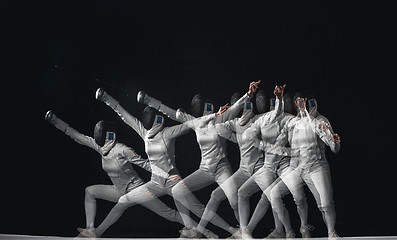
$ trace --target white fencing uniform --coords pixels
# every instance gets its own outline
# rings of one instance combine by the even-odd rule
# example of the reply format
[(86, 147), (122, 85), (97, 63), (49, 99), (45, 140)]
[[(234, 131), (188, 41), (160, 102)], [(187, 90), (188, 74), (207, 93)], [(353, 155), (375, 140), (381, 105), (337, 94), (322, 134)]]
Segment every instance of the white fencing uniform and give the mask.
[[(137, 204), (141, 204), (150, 201), (161, 201), (157, 198), (166, 194), (173, 196), (171, 189), (180, 181), (174, 181), (167, 178), (171, 175), (179, 175), (178, 171), (175, 164), (175, 138), (186, 133), (191, 129), (187, 125), (182, 124), (171, 127), (165, 127), (153, 136), (149, 137), (150, 130), (145, 129), (142, 123), (120, 106), (118, 102), (108, 95), (103, 101), (113, 109), (122, 119), (125, 122), (137, 132), (140, 137), (144, 140), (146, 153), (149, 159), (152, 175), (150, 181), (136, 189), (126, 194), (120, 198), (117, 204), (102, 223), (95, 231), (96, 235), (101, 235), (105, 230), (119, 218), (124, 210), (128, 207)], [(198, 200), (193, 197), (188, 199), (193, 203), (199, 204)], [(190, 219), (191, 225), (185, 227), (193, 227), (198, 224)], [(184, 224), (181, 218), (177, 221)]]
[[(316, 118), (310, 117), (307, 111), (300, 111), (297, 117), (290, 120), (284, 127), (276, 141), (276, 145), (284, 145), (289, 142), (291, 149), (291, 166), (288, 174), (281, 177), (282, 181), (271, 189), (270, 195), (273, 209), (276, 211), (280, 219), (283, 223), (287, 217), (287, 213), (284, 209), (281, 197), (290, 191), (294, 197), (295, 203), (299, 203), (305, 198), (302, 190), (303, 184), (307, 185), (314, 196), (321, 212), (327, 225), (329, 233), (334, 232), (335, 218), (335, 212), (332, 197), (332, 190), (329, 167), (325, 155), (325, 145), (329, 146), (333, 152), (338, 152), (341, 144), (331, 141), (332, 134), (330, 128), (326, 131), (321, 130), (319, 126), (321, 122), (326, 121), (329, 125), (329, 122), (321, 115)], [(284, 188), (286, 184), (288, 189)]]
[[(151, 171), (149, 160), (144, 159), (131, 148), (121, 143), (116, 142), (113, 147), (104, 154), (100, 147), (92, 137), (87, 136), (80, 133), (58, 118), (54, 114), (49, 122), (62, 131), (71, 138), (78, 143), (89, 147), (101, 154), (102, 160), (102, 167), (112, 181), (113, 185), (93, 185), (86, 188), (85, 204), (86, 216), (86, 228), (93, 228), (96, 212), (96, 199), (101, 199), (113, 202), (117, 202), (121, 196), (145, 184), (145, 183), (137, 174), (132, 165), (134, 164), (143, 168), (148, 171)], [(151, 200), (153, 201), (142, 202), (141, 205), (170, 221), (177, 221), (178, 217), (180, 219), (178, 212), (170, 208), (162, 202)]]
[[(249, 236), (258, 223), (265, 214), (270, 204), (269, 198), (270, 198), (269, 190), (277, 181), (277, 177), (284, 173), (289, 165), (289, 157), (278, 156), (265, 150), (265, 159), (263, 167), (259, 170), (240, 187), (238, 194), (240, 217), (240, 224), (243, 234), (247, 233)], [(282, 128), (288, 120), (292, 118), (291, 114), (286, 113), (284, 112), (276, 118), (275, 121), (267, 122), (261, 121), (257, 121), (250, 127), (260, 134), (260, 138), (264, 141), (270, 143), (274, 143)], [(259, 190), (263, 191), (260, 201), (259, 201), (251, 219), (248, 224), (249, 211), (250, 209), (249, 197)], [(283, 233), (282, 225), (274, 211), (273, 213), (277, 230)], [(280, 107), (283, 109), (283, 102)]]
[[(146, 102), (148, 105), (162, 112), (172, 119), (183, 123), (195, 131), (197, 140), (201, 151), (201, 160), (199, 169), (194, 172), (185, 178), (175, 186), (172, 190), (176, 205), (182, 217), (190, 215), (181, 205), (185, 206), (195, 214), (200, 217), (204, 214), (204, 207), (202, 204), (198, 205), (193, 202), (189, 201), (193, 192), (203, 188), (215, 182), (220, 185), (226, 181), (232, 174), (232, 170), (226, 155), (226, 139), (219, 136), (216, 130), (216, 124), (225, 122), (235, 118), (242, 109), (244, 104), (249, 98), (248, 94), (244, 94), (240, 99), (221, 115), (208, 119), (208, 115), (196, 118), (189, 114), (180, 111), (176, 111), (166, 106), (157, 100), (150, 98), (150, 101)], [(223, 221), (221, 228), (233, 234), (236, 231), (230, 227), (230, 225)], [(214, 222), (218, 220), (218, 217), (214, 217), (212, 221), (215, 225), (220, 226)], [(201, 231), (204, 229), (197, 229)]]
[[(260, 122), (264, 126), (273, 122), (281, 112), (281, 105), (277, 99), (276, 104), (276, 110), (263, 114), (254, 115), (252, 111), (252, 103), (246, 103), (250, 105), (250, 111), (248, 111), (244, 108), (243, 116), (240, 118), (235, 118), (224, 123), (216, 124), (216, 129), (219, 135), (225, 138), (238, 143), (240, 151), (240, 165), (238, 170), (229, 178), (216, 189), (212, 192), (210, 200), (206, 207), (203, 217), (199, 223), (199, 227), (205, 227), (212, 218), (218, 207), (221, 201), (227, 197), (232, 208), (235, 212), (236, 218), (241, 223), (241, 217), (239, 215), (237, 190), (256, 172), (263, 166), (263, 151), (257, 148), (255, 144), (261, 133), (251, 126)], [(250, 117), (248, 121), (247, 121), (246, 117)]]

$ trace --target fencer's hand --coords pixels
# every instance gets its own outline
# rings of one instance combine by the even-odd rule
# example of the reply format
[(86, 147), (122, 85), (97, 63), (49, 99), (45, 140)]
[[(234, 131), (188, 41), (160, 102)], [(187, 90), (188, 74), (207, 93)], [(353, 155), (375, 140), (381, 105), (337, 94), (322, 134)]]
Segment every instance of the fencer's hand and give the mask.
[(54, 112), (52, 110), (48, 110), (50, 111), (47, 111), (45, 115), (45, 119), (47, 122), (51, 122), (52, 119), (54, 115)]
[(216, 116), (218, 116), (222, 114), (230, 107), (228, 102), (227, 104), (226, 104), (223, 106), (221, 106), (216, 114)]
[(179, 175), (171, 175), (167, 178), (172, 181), (177, 181), (182, 180), (181, 176)]
[(249, 91), (247, 93), (251, 98), (253, 94), (258, 88), (258, 86), (261, 82), (261, 80), (256, 81), (258, 82), (251, 82), (249, 86)]
[(327, 122), (323, 121), (319, 124), (318, 128), (319, 126), (319, 129), (323, 131), (324, 132), (326, 132), (329, 128), (330, 130), (330, 126)]
[(104, 101), (104, 98), (105, 92), (103, 88), (98, 88), (95, 94), (95, 98), (100, 101)]
[(274, 91), (274, 95), (279, 99), (281, 99), (283, 95), (284, 89), (286, 86), (286, 84), (282, 85), (284, 86), (277, 86), (276, 84)]
[(140, 103), (146, 103), (144, 101), (146, 93), (143, 91), (139, 91), (137, 95), (137, 101)]
[(340, 143), (341, 142), (340, 137), (337, 133), (333, 134), (332, 133), (331, 140), (336, 143)]

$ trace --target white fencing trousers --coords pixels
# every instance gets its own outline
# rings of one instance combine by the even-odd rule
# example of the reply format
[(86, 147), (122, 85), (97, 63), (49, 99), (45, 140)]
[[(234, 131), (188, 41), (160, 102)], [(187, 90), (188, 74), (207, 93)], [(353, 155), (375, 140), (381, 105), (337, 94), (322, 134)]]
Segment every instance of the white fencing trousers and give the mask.
[[(240, 227), (245, 228), (251, 233), (266, 212), (270, 204), (270, 200), (268, 200), (268, 196), (265, 195), (266, 191), (268, 191), (275, 182), (277, 178), (277, 174), (271, 169), (269, 167), (263, 166), (250, 178), (242, 185), (238, 191), (238, 203), (240, 215)], [(250, 207), (249, 199), (252, 195), (261, 190), (263, 193), (259, 202), (250, 221), (248, 222)], [(280, 220), (275, 215), (274, 218), (276, 226), (280, 226), (282, 224), (278, 224)], [(280, 168), (280, 174), (282, 171)]]
[(322, 212), (325, 223), (327, 224), (328, 232), (334, 231), (335, 221), (336, 217), (333, 200), (333, 195), (329, 167), (325, 159), (325, 163), (319, 164), (313, 168), (309, 166), (299, 165), (296, 169), (291, 169), (290, 173), (282, 176), (282, 182), (273, 187), (270, 194), (272, 206), (277, 213), (282, 223), (285, 216), (283, 209), (282, 197), (290, 191), (297, 206), (302, 203), (302, 201), (306, 202), (304, 192), (302, 188), (305, 183), (308, 187), (316, 200), (319, 210)]
[[(223, 161), (221, 160), (218, 165), (215, 173), (211, 173), (200, 168), (185, 178), (176, 185), (172, 190), (175, 203), (184, 221), (184, 214), (189, 215), (189, 212), (184, 212), (182, 205), (186, 207), (196, 215), (201, 218), (203, 215), (205, 209), (203, 204), (201, 204), (198, 200), (194, 201), (188, 200), (195, 198), (192, 192), (193, 192), (208, 186), (211, 184), (216, 182), (219, 186), (223, 183), (232, 175), (232, 171), (229, 163), (225, 160)], [(215, 225), (233, 234), (234, 233), (230, 229), (230, 225), (225, 222), (222, 218), (215, 214), (211, 222)], [(198, 229), (199, 231), (204, 229)]]
[(181, 217), (177, 211), (170, 208), (166, 205), (160, 200), (157, 198), (166, 194), (167, 194), (172, 196), (171, 189), (178, 181), (167, 180), (164, 187), (152, 181), (150, 181), (132, 190), (119, 198), (117, 203), (101, 224), (95, 229), (95, 233), (99, 236), (108, 228), (115, 222), (118, 220), (118, 219), (127, 208), (137, 204), (141, 205), (151, 210), (157, 214), (165, 218), (170, 221), (177, 222), (183, 224)]
[(94, 185), (87, 187), (85, 190), (85, 202), (86, 224), (86, 228), (93, 228), (96, 214), (96, 199), (100, 199), (112, 202), (117, 202), (119, 198), (123, 195), (121, 191), (120, 191), (113, 185)]
[[(238, 189), (251, 177), (250, 173), (240, 168), (236, 172), (217, 188), (212, 192), (210, 200), (206, 207), (202, 217), (199, 224), (199, 228), (201, 227), (205, 228), (207, 226), (208, 222), (212, 221), (215, 214), (221, 201), (227, 198), (235, 214), (235, 216), (238, 222), (240, 221), (239, 217), (238, 208)], [(262, 167), (259, 164), (257, 168)]]

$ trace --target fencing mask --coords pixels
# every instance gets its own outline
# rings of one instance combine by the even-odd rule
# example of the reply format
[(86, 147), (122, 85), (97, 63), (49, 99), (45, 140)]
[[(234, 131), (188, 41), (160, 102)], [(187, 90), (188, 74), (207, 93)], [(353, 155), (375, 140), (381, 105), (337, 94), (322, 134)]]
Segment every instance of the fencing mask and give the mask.
[(256, 106), (259, 113), (265, 113), (267, 110), (267, 103), (265, 91), (262, 89), (258, 91), (256, 95)]
[(94, 139), (97, 144), (102, 147), (107, 143), (110, 142), (115, 143), (116, 137), (116, 123), (111, 121), (107, 121), (101, 120), (95, 125), (94, 132)]
[(163, 129), (164, 122), (164, 118), (158, 112), (158, 111), (148, 106), (143, 110), (142, 117), (142, 123), (145, 129), (148, 130), (148, 137), (151, 138), (157, 134), (157, 133)]
[(213, 104), (209, 103), (206, 103), (204, 99), (201, 94), (196, 94), (193, 98), (191, 102), (191, 111), (193, 116), (197, 118), (205, 115), (213, 113), (214, 109), (214, 108)]

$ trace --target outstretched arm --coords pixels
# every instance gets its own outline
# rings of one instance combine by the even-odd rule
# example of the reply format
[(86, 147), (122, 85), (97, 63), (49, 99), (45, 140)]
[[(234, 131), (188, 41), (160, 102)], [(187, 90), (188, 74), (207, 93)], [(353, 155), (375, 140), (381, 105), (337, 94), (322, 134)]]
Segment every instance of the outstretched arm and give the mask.
[(227, 104), (225, 105), (220, 107), (217, 113), (214, 113), (199, 117), (200, 118), (196, 118), (178, 109), (177, 114), (176, 113), (177, 118), (182, 118), (189, 119), (182, 124), (185, 125), (197, 131), (197, 127), (203, 126), (215, 118), (216, 120), (216, 117), (221, 115), (229, 108)]
[(103, 90), (104, 89), (100, 88), (96, 91), (96, 96), (95, 94), (96, 99), (103, 102), (113, 109), (121, 118), (124, 122), (135, 130), (142, 139), (146, 136), (147, 132), (142, 123), (136, 118), (128, 112), (122, 107), (120, 105), (118, 101), (117, 101)]
[(163, 104), (162, 103), (162, 102), (150, 96), (143, 91), (140, 91), (137, 95), (137, 100), (139, 103), (143, 103), (163, 113), (171, 119), (175, 121), (179, 121), (184, 119), (177, 119), (176, 114), (176, 110), (173, 109)]
[(46, 113), (45, 118), (45, 120), (67, 135), (75, 141), (80, 144), (84, 145), (93, 149), (99, 153), (100, 153), (100, 147), (95, 141), (93, 138), (82, 134), (77, 131), (69, 126), (69, 125), (57, 117), (52, 110), (50, 110)]

